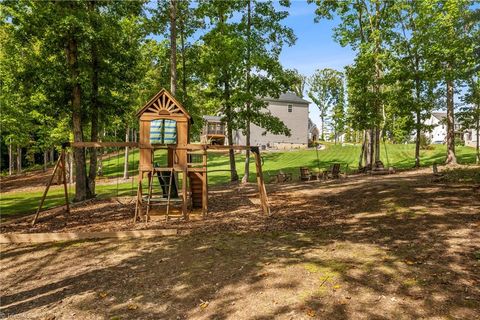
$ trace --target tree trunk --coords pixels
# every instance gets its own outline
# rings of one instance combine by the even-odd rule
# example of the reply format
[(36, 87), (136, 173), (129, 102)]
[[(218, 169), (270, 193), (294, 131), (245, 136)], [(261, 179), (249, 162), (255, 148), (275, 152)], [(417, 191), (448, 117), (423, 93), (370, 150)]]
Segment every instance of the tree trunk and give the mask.
[[(246, 87), (249, 100), (250, 100), (250, 71), (251, 73), (250, 66), (250, 42), (251, 20), (251, 0), (248, 0), (247, 9), (247, 46), (246, 79)], [(247, 110), (246, 115), (246, 144), (247, 148), (246, 152), (245, 165), (244, 175), (242, 179), (242, 183), (247, 183), (249, 178), (250, 151), (249, 146), (250, 148), (250, 109), (251, 105), (249, 101), (247, 101), (246, 106)]]
[(43, 161), (44, 167), (43, 171), (45, 172), (47, 170), (48, 164), (48, 152), (45, 150), (44, 149), (43, 156)]
[(415, 167), (418, 168), (420, 167), (420, 149), (421, 129), (421, 115), (419, 110), (417, 110), (416, 115), (416, 127), (415, 156)]
[(375, 145), (375, 150), (374, 155), (375, 153), (375, 159), (374, 163), (377, 163), (375, 162), (380, 161), (380, 148), (381, 132), (380, 128), (377, 126), (375, 129), (375, 142), (374, 147)]
[[(129, 179), (129, 161), (128, 163), (129, 157), (129, 150), (128, 145), (126, 148), (125, 146), (124, 164), (124, 171), (123, 178), (125, 179)], [(129, 142), (129, 132), (130, 130), (128, 126), (127, 127), (126, 129), (125, 142)]]
[(51, 149), (50, 150), (50, 163), (54, 163), (55, 162), (54, 155), (54, 148), (53, 148)]
[[(71, 81), (71, 96), (72, 118), (74, 142), (83, 142), (83, 135), (81, 113), (81, 89), (79, 79), (79, 72), (77, 52), (77, 43), (75, 38), (72, 35), (67, 41), (66, 52), (66, 56), (68, 64)], [(88, 198), (90, 195), (86, 171), (86, 166), (85, 153), (83, 148), (74, 148), (75, 167), (75, 171), (76, 180), (74, 201), (82, 201)]]
[(366, 130), (364, 130), (362, 146), (361, 147), (361, 151), (358, 164), (358, 169), (360, 170), (362, 167), (363, 160), (364, 158), (366, 143), (366, 137), (367, 135)]
[(325, 141), (324, 132), (324, 117), (322, 113), (321, 113), (320, 117), (321, 121), (321, 140), (324, 141)]
[(177, 5), (176, 0), (170, 0), (170, 48), (171, 52), (170, 57), (170, 90), (173, 96), (176, 96), (177, 77), (176, 58), (176, 13)]
[(17, 147), (17, 172), (19, 175), (22, 171), (22, 149), (19, 147)]
[[(99, 130), (98, 126), (99, 110), (99, 104), (98, 100), (99, 90), (99, 59), (98, 54), (97, 45), (93, 39), (91, 46), (91, 53), (90, 51), (91, 59), (91, 106), (91, 132), (90, 141), (94, 142), (98, 141), (98, 134)], [(97, 174), (97, 148), (90, 148), (90, 160), (88, 180), (89, 188), (89, 193), (88, 197), (94, 197), (96, 193), (95, 190), (96, 185), (95, 182)], [(90, 10), (95, 11), (95, 1), (90, 1)]]
[(480, 152), (479, 147), (480, 143), (479, 139), (480, 135), (480, 104), (477, 104), (476, 121), (476, 164), (480, 164)]
[(69, 176), (69, 183), (73, 184), (74, 182), (74, 176), (73, 169), (74, 165), (73, 152), (69, 152), (68, 154), (68, 158)]
[(369, 138), (367, 146), (368, 152), (366, 166), (371, 169), (373, 166), (374, 157), (375, 149), (374, 151), (375, 143), (375, 129), (373, 128), (369, 130)]
[[(98, 163), (97, 164), (97, 176), (103, 176), (103, 160), (104, 148), (100, 148), (98, 151), (98, 155), (97, 159)], [(99, 141), (101, 142), (102, 140), (100, 137)]]
[(445, 163), (448, 164), (456, 164), (457, 162), (455, 151), (455, 133), (454, 122), (455, 124), (454, 117), (454, 94), (453, 81), (449, 80), (445, 83), (447, 83), (447, 155)]
[(186, 63), (185, 53), (184, 28), (184, 23), (183, 18), (180, 22), (181, 26), (180, 37), (181, 44), (181, 48), (182, 54), (181, 52), (182, 62), (182, 83), (183, 99), (183, 103), (187, 102), (188, 100), (187, 86), (187, 82)]
[(9, 161), (9, 175), (10, 177), (13, 173), (14, 166), (13, 153), (13, 149), (11, 141), (8, 147)]
[[(233, 126), (232, 111), (230, 103), (230, 85), (229, 80), (226, 80), (224, 85), (225, 113), (227, 117), (227, 134), (228, 144), (230, 147), (234, 145), (233, 140)], [(238, 182), (239, 177), (236, 169), (235, 154), (233, 149), (229, 149), (229, 158), (230, 168), (231, 182)]]

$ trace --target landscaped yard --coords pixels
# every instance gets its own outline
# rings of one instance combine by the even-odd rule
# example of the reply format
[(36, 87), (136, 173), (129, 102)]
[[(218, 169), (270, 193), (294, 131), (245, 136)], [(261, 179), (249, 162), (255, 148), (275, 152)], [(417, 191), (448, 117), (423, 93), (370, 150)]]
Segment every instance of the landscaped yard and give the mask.
[[(294, 179), (298, 179), (299, 173), (299, 167), (307, 166), (314, 170), (324, 170), (328, 168), (334, 163), (342, 163), (342, 171), (353, 171), (358, 166), (358, 157), (360, 153), (360, 146), (345, 146), (328, 144), (326, 150), (318, 150), (318, 159), (316, 150), (308, 150), (281, 152), (262, 152), (263, 164), (263, 170), (267, 184), (279, 170), (292, 173)], [(49, 176), (40, 172), (29, 172), (24, 180), (16, 178), (2, 178), (2, 191), (0, 208), (3, 219), (7, 215), (26, 213), (34, 211), (38, 205), (45, 185)], [(97, 183), (97, 194), (101, 199), (118, 195), (125, 196), (132, 196), (136, 194), (136, 182), (120, 180), (123, 175), (124, 158), (122, 153), (104, 159), (104, 169), (105, 179), (100, 179)], [(400, 169), (408, 169), (414, 166), (414, 145), (407, 144), (399, 145), (388, 144), (382, 147), (382, 159), (385, 164)], [(432, 150), (422, 150), (421, 155), (422, 166), (430, 166), (434, 163), (442, 163), (446, 153), (445, 145), (434, 145)], [(209, 170), (229, 170), (228, 157), (224, 154), (209, 154)], [(63, 190), (61, 186), (53, 186), (50, 190), (44, 206), (47, 208), (61, 204), (63, 200)], [(457, 147), (457, 156), (460, 163), (475, 163), (475, 148), (465, 147)], [(218, 185), (229, 182), (229, 172), (217, 172), (208, 174), (209, 185)], [(131, 175), (135, 176), (138, 163), (138, 153), (135, 151), (130, 154), (129, 165)], [(240, 176), (244, 173), (244, 156), (237, 153), (237, 169)], [(252, 160), (251, 167), (251, 182), (255, 181), (255, 167)], [(165, 157), (160, 154), (155, 159), (160, 163), (165, 162)], [(69, 195), (73, 196), (74, 186), (69, 186)]]
[(479, 188), (480, 168), (472, 166), (458, 171), (449, 171), (440, 179), (433, 176), (430, 169), (376, 177), (356, 176), (338, 181), (277, 184), (267, 185), (273, 216), (264, 216), (255, 201), (256, 190), (250, 187), (212, 188), (209, 217), (204, 220), (138, 223), (134, 226), (131, 220), (133, 204), (122, 205), (106, 199), (75, 207), (68, 219), (61, 215), (40, 221), (34, 228), (24, 225), (4, 227), (1, 233), (30, 228), (30, 232), (52, 231), (57, 232), (90, 230), (95, 226), (108, 230), (177, 228), (192, 234), (165, 238), (68, 242), (33, 245), (1, 245), (0, 281), (2, 288), (0, 313), (11, 319), (343, 319), (480, 319), (480, 205)]

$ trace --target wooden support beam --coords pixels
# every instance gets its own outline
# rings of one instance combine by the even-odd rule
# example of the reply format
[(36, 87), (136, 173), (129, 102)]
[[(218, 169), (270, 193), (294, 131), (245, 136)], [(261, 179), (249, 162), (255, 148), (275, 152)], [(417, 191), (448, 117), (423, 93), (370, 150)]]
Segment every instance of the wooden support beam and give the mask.
[(270, 215), (270, 207), (268, 202), (268, 198), (265, 187), (262, 169), (261, 159), (259, 149), (257, 146), (256, 148), (252, 148), (252, 152), (254, 156), (255, 160), (256, 168), (257, 183), (259, 191), (259, 195), (261, 203), (262, 208), (265, 214)]
[(204, 147), (204, 152), (202, 156), (202, 161), (204, 173), (203, 171), (202, 176), (202, 215), (204, 219), (207, 216), (208, 212), (208, 183), (207, 168), (207, 164), (208, 158), (206, 144)]
[(67, 145), (76, 148), (86, 148), (84, 147), (93, 148), (116, 147), (139, 147), (139, 143), (135, 142), (71, 142)]
[(76, 148), (93, 148), (116, 147), (129, 147), (133, 148), (154, 149), (165, 149), (188, 150), (197, 150), (201, 151), (206, 150), (210, 150), (213, 152), (217, 152), (233, 150), (247, 150), (259, 147), (250, 147), (242, 145), (235, 145), (231, 146), (219, 145), (197, 144), (170, 144), (150, 144), (134, 142), (69, 142), (64, 145)]
[[(184, 167), (183, 171), (182, 172), (183, 176), (182, 183), (182, 214), (185, 220), (188, 221), (189, 219), (187, 207), (187, 178), (188, 180), (187, 173), (187, 167)], [(173, 171), (172, 174), (173, 176)]]
[(65, 161), (66, 153), (64, 148), (63, 148), (60, 155), (61, 159), (62, 167), (62, 171), (64, 190), (66, 207), (66, 211), (69, 215), (70, 214), (70, 210), (68, 192), (67, 182), (66, 173), (66, 159)]
[(36, 221), (37, 221), (38, 217), (43, 205), (48, 192), (53, 180), (60, 165), (62, 160), (62, 157), (59, 157), (54, 168), (51, 176), (48, 182), (41, 199), (40, 202), (39, 206), (32, 222), (32, 226), (35, 225)]

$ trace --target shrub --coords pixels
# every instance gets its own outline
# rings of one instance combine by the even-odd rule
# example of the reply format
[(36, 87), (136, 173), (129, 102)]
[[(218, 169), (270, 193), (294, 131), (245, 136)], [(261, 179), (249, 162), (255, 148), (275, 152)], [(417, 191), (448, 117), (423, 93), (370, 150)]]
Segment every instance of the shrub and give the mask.
[(465, 145), (465, 141), (459, 137), (456, 137), (455, 140), (455, 146), (463, 146)]
[(431, 146), (431, 141), (426, 135), (422, 133), (420, 136), (420, 149), (425, 150), (432, 150), (433, 148), (432, 144)]

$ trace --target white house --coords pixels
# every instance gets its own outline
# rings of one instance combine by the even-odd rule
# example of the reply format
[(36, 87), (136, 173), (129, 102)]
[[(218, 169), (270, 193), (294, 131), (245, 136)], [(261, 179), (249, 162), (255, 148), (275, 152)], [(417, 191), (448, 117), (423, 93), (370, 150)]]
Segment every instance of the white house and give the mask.
[[(447, 127), (446, 120), (447, 112), (433, 112), (430, 117), (423, 123), (431, 127), (431, 131), (427, 130), (425, 134), (430, 140), (432, 144), (442, 144), (446, 143), (447, 131)], [(454, 128), (455, 132), (455, 136), (462, 139), (464, 138), (463, 132), (461, 130), (461, 125), (455, 120)]]
[(426, 119), (424, 124), (430, 126), (433, 130), (425, 132), (426, 137), (432, 142), (430, 143), (438, 144), (442, 144), (446, 142), (447, 131), (447, 127), (445, 122), (446, 116), (446, 112), (433, 112), (430, 117), (431, 118)]
[(474, 129), (466, 129), (464, 133), (464, 141), (466, 146), (476, 147), (477, 141), (477, 131)]

